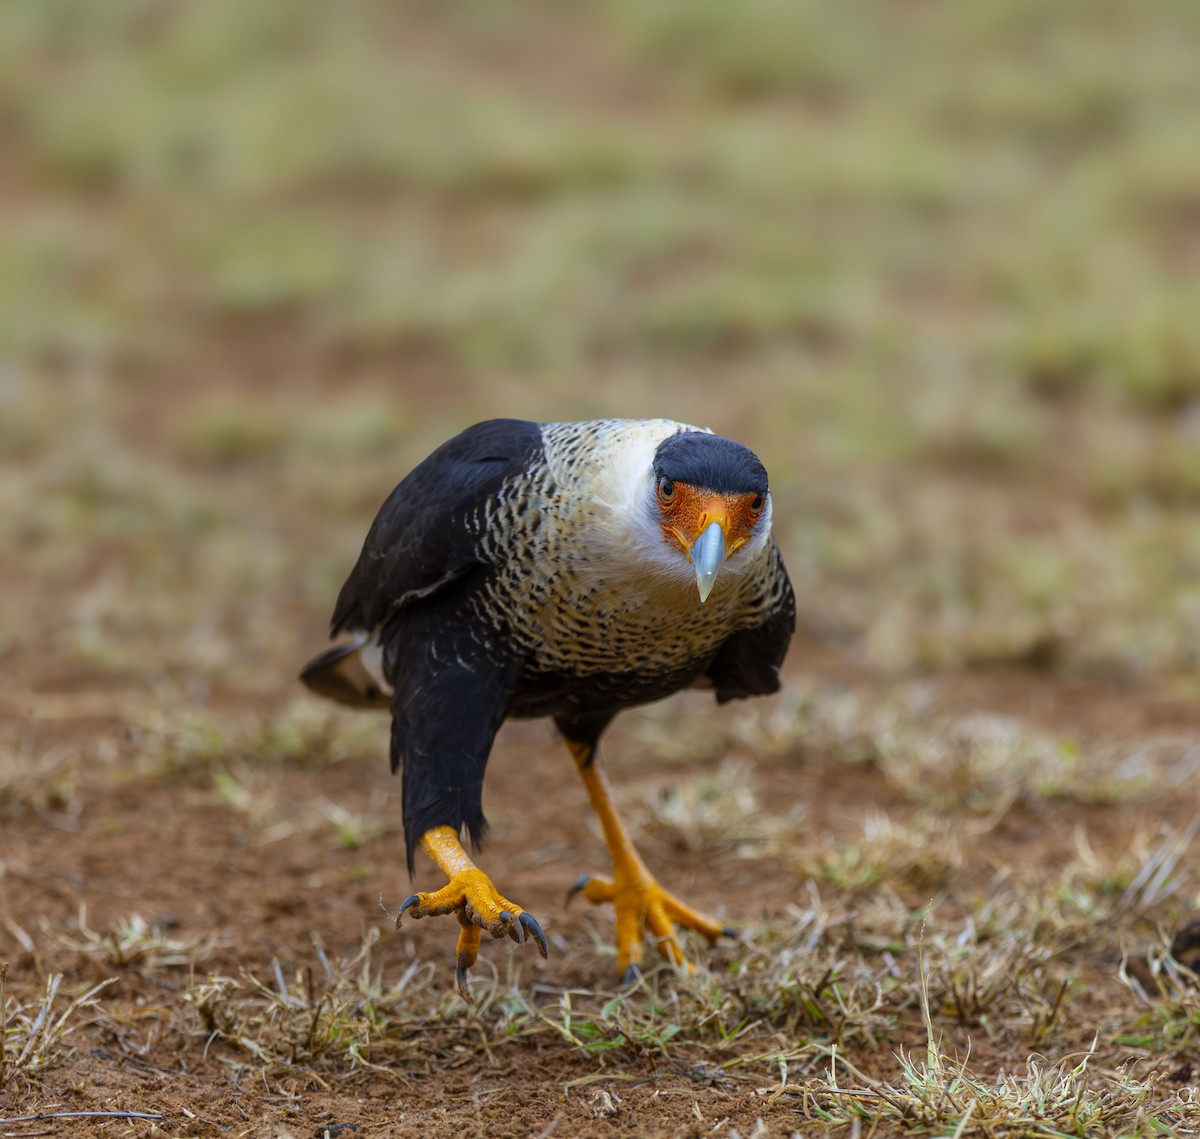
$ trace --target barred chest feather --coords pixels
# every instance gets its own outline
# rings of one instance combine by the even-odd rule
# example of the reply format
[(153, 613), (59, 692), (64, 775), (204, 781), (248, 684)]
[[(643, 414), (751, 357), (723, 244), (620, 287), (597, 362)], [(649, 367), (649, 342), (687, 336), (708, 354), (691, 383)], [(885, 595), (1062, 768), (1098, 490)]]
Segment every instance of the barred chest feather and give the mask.
[(647, 675), (673, 675), (707, 659), (736, 630), (758, 624), (773, 600), (774, 548), (764, 527), (763, 538), (730, 556), (708, 600), (701, 604), (688, 562), (664, 544), (654, 504), (651, 468), (654, 451), (665, 437), (689, 428), (668, 420), (603, 420), (580, 424), (547, 424), (543, 429), (544, 452), (541, 461), (514, 480), (472, 520), (482, 555), (495, 568), (471, 603), (486, 626), (501, 625), (529, 670), (582, 676), (637, 671)]

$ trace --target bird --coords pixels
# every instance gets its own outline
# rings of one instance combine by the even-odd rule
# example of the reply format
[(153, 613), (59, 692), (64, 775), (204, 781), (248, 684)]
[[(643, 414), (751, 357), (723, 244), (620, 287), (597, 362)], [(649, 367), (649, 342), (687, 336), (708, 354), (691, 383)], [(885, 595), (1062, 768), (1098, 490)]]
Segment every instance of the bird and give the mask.
[(468, 970), (476, 963), (483, 931), (549, 952), (540, 922), (504, 896), (463, 847), (464, 831), (477, 855), (487, 831), (481, 796), (487, 762), (497, 731), (508, 718), (551, 717), (563, 738), (600, 823), (612, 863), (612, 876), (582, 875), (568, 892), (616, 908), (616, 962), (623, 983), (639, 977), (648, 939), (671, 964), (687, 969), (677, 930), (694, 929), (711, 942), (737, 933), (663, 889), (639, 854), (619, 814), (596, 748), (614, 715), (691, 687), (711, 687), (718, 703), (775, 692), (795, 623), (795, 598), (772, 527), (773, 502), (765, 467), (750, 448), (708, 430), (667, 419), (605, 419), (549, 423), (494, 418), (471, 426), (436, 449), (396, 486), (378, 512), (332, 612), (331, 638), (350, 637), (309, 661), (300, 678), (313, 692), (350, 706), (391, 710), (390, 762), (402, 779), (402, 811), (409, 875), (418, 846), (447, 878), (446, 886), (406, 898), (395, 920), (455, 913), (460, 920), (454, 970), (459, 991), (469, 1003)]

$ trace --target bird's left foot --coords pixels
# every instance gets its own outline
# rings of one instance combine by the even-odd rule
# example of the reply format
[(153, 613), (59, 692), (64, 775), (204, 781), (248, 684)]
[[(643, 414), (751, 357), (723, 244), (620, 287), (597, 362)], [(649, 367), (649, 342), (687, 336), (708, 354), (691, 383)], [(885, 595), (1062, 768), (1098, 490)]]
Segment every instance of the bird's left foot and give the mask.
[(434, 892), (421, 892), (408, 897), (402, 904), (395, 918), (397, 926), (406, 914), (414, 918), (457, 913), (460, 925), (456, 954), (456, 982), (461, 995), (468, 1002), (472, 1001), (467, 986), (467, 971), (476, 961), (484, 928), (496, 938), (507, 936), (521, 945), (530, 937), (535, 942), (543, 959), (548, 956), (547, 942), (539, 924), (533, 916), (501, 896), (485, 873), (477, 869), (469, 869), (456, 874), (447, 885)]
[(737, 931), (724, 926), (719, 921), (696, 910), (667, 892), (648, 872), (641, 871), (611, 879), (585, 873), (574, 883), (568, 893), (568, 899), (580, 892), (592, 904), (612, 902), (616, 911), (616, 942), (618, 967), (624, 984), (638, 977), (643, 956), (643, 937), (648, 932), (657, 945), (662, 956), (678, 967), (690, 968), (680, 947), (677, 935), (678, 928), (695, 930), (712, 942), (722, 936), (737, 937)]

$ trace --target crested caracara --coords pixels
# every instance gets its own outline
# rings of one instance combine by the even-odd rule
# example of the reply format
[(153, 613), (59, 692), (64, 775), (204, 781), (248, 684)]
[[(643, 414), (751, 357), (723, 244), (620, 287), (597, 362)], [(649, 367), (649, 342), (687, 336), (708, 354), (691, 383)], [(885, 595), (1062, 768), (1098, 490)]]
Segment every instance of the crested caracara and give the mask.
[(332, 633), (354, 638), (314, 658), (301, 673), (311, 690), (353, 706), (391, 708), (391, 769), (402, 769), (402, 808), (410, 873), (418, 844), (449, 879), (443, 888), (406, 899), (400, 915), (458, 914), (457, 980), (462, 994), (484, 930), (522, 942), (531, 936), (545, 957), (546, 941), (534, 917), (500, 894), (459, 843), (464, 828), (477, 845), (486, 831), (481, 796), (486, 764), (497, 730), (507, 717), (554, 717), (601, 822), (612, 860), (612, 878), (586, 876), (574, 885), (589, 901), (615, 904), (618, 966), (626, 978), (637, 973), (647, 930), (665, 957), (682, 965), (676, 927), (695, 929), (711, 940), (730, 931), (667, 893), (646, 868), (618, 816), (595, 749), (615, 713), (696, 685), (711, 686), (718, 702), (774, 692), (794, 625), (795, 599), (771, 528), (772, 504), (766, 469), (748, 448), (710, 432), (667, 420), (605, 420), (550, 424), (492, 419), (469, 428), (437, 449), (397, 486), (380, 509), (332, 613)]

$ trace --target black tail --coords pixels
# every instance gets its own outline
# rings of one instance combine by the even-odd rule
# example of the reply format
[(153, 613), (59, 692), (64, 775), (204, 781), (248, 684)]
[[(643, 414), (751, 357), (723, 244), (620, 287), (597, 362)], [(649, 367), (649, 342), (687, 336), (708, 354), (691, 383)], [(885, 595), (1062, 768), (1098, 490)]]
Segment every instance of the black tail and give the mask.
[(326, 650), (306, 664), (300, 674), (300, 679), (312, 691), (322, 696), (353, 707), (387, 709), (390, 705), (390, 696), (384, 693), (360, 659), (361, 642), (352, 642)]

